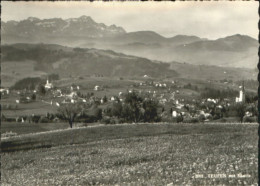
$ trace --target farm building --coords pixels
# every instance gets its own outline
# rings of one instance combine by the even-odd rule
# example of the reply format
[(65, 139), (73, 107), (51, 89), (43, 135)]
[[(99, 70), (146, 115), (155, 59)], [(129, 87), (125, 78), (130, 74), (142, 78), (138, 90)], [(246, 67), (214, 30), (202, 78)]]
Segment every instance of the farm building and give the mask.
[(101, 90), (100, 86), (96, 85), (94, 88), (95, 91), (97, 91)]
[(1, 95), (8, 95), (9, 93), (9, 89), (7, 89), (1, 88), (0, 91)]

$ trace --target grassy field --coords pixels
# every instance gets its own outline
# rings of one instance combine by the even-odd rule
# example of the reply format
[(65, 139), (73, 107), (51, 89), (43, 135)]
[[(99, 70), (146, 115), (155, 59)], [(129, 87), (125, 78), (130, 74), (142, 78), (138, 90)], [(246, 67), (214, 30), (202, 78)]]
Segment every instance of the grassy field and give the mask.
[[(13, 148), (26, 147), (53, 147), (2, 153), (2, 185), (9, 185), (116, 185), (125, 185), (129, 184), (134, 185), (243, 185), (257, 185), (257, 132), (258, 124), (131, 124), (124, 125), (99, 126), (24, 135), (8, 139), (2, 139), (2, 150), (4, 151)], [(209, 178), (209, 174), (222, 174), (226, 176), (234, 175), (234, 178)], [(205, 178), (195, 178), (202, 174)]]
[(8, 132), (12, 132), (18, 134), (16, 135), (35, 133), (44, 132), (61, 129), (66, 129), (69, 127), (68, 123), (25, 123), (7, 122), (1, 122), (1, 134), (7, 133)]
[(27, 60), (28, 61), (6, 61), (1, 63), (2, 70), (1, 77), (1, 82), (3, 87), (9, 87), (15, 84), (15, 82), (22, 79), (29, 76), (27, 75), (30, 74), (30, 77), (40, 77), (46, 75), (46, 73), (41, 71), (35, 71), (34, 69), (35, 63), (36, 62)]

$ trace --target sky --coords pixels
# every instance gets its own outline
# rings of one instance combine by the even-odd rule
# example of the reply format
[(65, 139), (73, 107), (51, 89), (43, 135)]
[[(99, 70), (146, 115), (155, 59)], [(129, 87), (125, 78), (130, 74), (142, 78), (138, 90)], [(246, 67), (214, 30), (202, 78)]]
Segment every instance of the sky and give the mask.
[(76, 18), (84, 15), (91, 16), (94, 21), (108, 25), (114, 24), (122, 27), (128, 32), (149, 30), (154, 31), (165, 37), (172, 37), (179, 34), (186, 35), (195, 35), (203, 38), (214, 39), (236, 34), (248, 35), (256, 39), (258, 38), (258, 1), (225, 1), (203, 2), (188, 1), (176, 2), (126, 2), (106, 2), (60, 1), (49, 2), (45, 1), (31, 2), (23, 2), (19, 1), (13, 2), (3, 1), (2, 6), (1, 21), (17, 20), (16, 21), (27, 19), (29, 17), (37, 17), (41, 19), (56, 18)]

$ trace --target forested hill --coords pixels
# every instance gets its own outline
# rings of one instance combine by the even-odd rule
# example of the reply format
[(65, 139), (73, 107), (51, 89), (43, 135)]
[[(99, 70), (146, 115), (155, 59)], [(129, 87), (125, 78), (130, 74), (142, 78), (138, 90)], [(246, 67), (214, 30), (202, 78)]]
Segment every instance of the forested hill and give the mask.
[(2, 62), (6, 63), (30, 61), (34, 61), (35, 65), (34, 69), (50, 73), (55, 72), (62, 76), (77, 76), (84, 75), (101, 74), (105, 76), (142, 76), (147, 75), (153, 77), (163, 77), (167, 76), (172, 77), (177, 77), (177, 72), (171, 69), (170, 68), (170, 64), (164, 63), (155, 63), (147, 59), (123, 54), (108, 50), (88, 49), (64, 47), (59, 45), (39, 44), (16, 44), (12, 45), (6, 45), (2, 46)]

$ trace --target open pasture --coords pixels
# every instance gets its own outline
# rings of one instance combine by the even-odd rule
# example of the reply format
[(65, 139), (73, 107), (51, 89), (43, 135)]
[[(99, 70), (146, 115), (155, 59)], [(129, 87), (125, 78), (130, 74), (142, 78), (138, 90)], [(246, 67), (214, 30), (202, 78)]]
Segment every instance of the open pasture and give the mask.
[(65, 129), (69, 128), (69, 125), (66, 123), (25, 123), (7, 122), (2, 122), (1, 125), (1, 134), (7, 133), (11, 132), (17, 134), (17, 135), (34, 133), (43, 132), (44, 132), (61, 129)]
[[(10, 117), (27, 116), (31, 116), (32, 114), (37, 115), (45, 115), (48, 113), (56, 113), (57, 109), (57, 106), (54, 104), (52, 105), (51, 106), (49, 102), (51, 101), (50, 99), (47, 103), (40, 100), (37, 101), (28, 103), (13, 104), (15, 103), (5, 102), (3, 100), (2, 104), (4, 104), (17, 105), (17, 109), (13, 109), (7, 110), (6, 109), (2, 110), (2, 115), (3, 113), (6, 117)], [(53, 104), (55, 99), (53, 99)]]
[(54, 85), (58, 87), (67, 87), (72, 85), (73, 84), (79, 85), (80, 86), (84, 89), (91, 90), (93, 90), (96, 85), (106, 88), (115, 88), (126, 87), (131, 85), (135, 82), (138, 82), (138, 80), (124, 79), (120, 80), (119, 77), (91, 77), (85, 76), (87, 77), (75, 78), (63, 78), (55, 82)]
[(28, 77), (29, 74), (30, 76), (31, 77), (40, 77), (46, 75), (46, 73), (42, 71), (37, 71), (34, 69), (35, 65), (35, 63), (36, 62), (27, 60), (25, 61), (5, 61), (1, 63), (1, 82), (3, 87), (9, 87), (13, 85), (19, 80), (24, 79), (22, 78)]
[[(123, 125), (100, 126), (70, 129), (43, 133), (25, 135), (2, 140), (2, 151), (24, 149), (28, 148), (31, 150), (26, 150), (11, 152), (4, 152), (2, 155), (2, 184), (21, 185), (123, 185), (131, 184), (136, 185), (247, 185), (257, 185), (257, 143), (258, 139), (257, 132), (258, 124), (121, 124)], [(230, 178), (208, 178), (209, 174), (222, 174), (227, 176), (232, 175), (236, 177)], [(196, 178), (198, 175), (203, 175), (203, 178)]]

